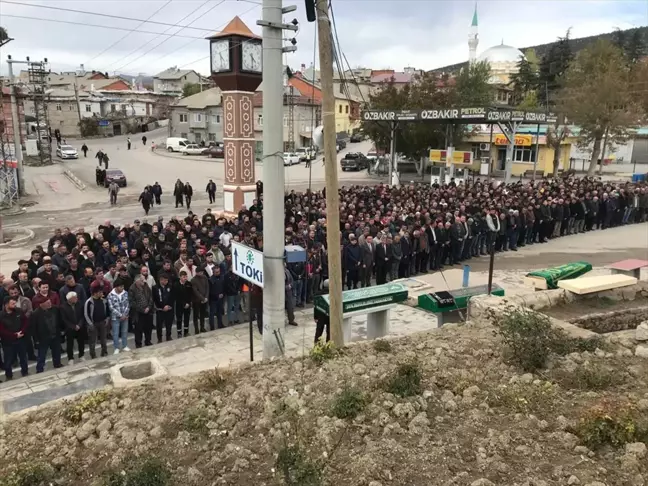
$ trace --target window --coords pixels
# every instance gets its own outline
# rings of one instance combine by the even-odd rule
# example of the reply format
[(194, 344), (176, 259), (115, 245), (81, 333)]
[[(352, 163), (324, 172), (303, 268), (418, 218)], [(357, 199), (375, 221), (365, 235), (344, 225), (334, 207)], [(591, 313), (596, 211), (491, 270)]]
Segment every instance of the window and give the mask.
[(62, 109), (62, 107), (60, 103), (57, 103), (56, 106), (56, 111), (61, 111)]
[(85, 111), (88, 112), (92, 112), (92, 108), (91, 104), (86, 104), (85, 107)]
[(348, 114), (349, 112), (349, 107), (347, 104), (345, 107), (345, 113)]
[(121, 107), (121, 111), (125, 111), (124, 112), (127, 110), (127, 106), (126, 104), (122, 104)]
[(283, 125), (284, 127), (288, 127), (288, 118), (289, 117), (285, 116), (283, 118)]
[(197, 122), (202, 122), (202, 114), (200, 113), (195, 113), (194, 116), (194, 121)]
[(339, 108), (339, 113), (341, 114), (343, 111), (343, 107), (340, 103)]
[(110, 109), (111, 107), (111, 112), (114, 112), (112, 113), (116, 112), (116, 106), (115, 104), (111, 104)]
[(216, 137), (214, 133), (208, 133), (208, 140), (211, 141), (216, 141)]
[(533, 163), (536, 158), (536, 153), (535, 146), (526, 147), (524, 146), (515, 146), (513, 158), (513, 162), (528, 162)]
[(180, 123), (184, 123), (188, 122), (188, 115), (186, 114), (179, 114), (179, 121)]
[(340, 82), (339, 89), (340, 94), (344, 94), (344, 85), (345, 84), (341, 83)]
[(220, 124), (220, 115), (211, 115), (211, 122), (215, 124)]
[(35, 107), (33, 106), (30, 107), (30, 112), (32, 115), (35, 114)]
[(258, 114), (257, 117), (257, 125), (260, 127), (264, 126), (263, 125), (263, 116), (262, 114)]
[(70, 104), (69, 107), (69, 111), (75, 111), (75, 106), (74, 104)]
[(182, 132), (180, 135), (182, 136), (180, 137), (186, 139), (188, 136), (189, 135), (185, 132)]

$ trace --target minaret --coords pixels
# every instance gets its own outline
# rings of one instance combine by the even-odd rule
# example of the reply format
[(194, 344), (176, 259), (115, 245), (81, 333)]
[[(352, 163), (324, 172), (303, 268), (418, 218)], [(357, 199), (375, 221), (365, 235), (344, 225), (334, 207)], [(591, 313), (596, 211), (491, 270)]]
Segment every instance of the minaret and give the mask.
[(469, 62), (471, 63), (475, 62), (476, 58), (477, 47), (479, 42), (478, 37), (478, 22), (477, 5), (475, 2), (475, 7), (471, 25), (470, 32), (468, 40), (469, 52)]

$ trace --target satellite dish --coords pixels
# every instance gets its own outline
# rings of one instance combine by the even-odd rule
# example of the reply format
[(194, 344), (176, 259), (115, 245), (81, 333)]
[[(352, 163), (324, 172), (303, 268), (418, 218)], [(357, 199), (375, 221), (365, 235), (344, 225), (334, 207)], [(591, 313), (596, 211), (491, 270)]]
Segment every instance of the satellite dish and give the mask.
[(314, 146), (318, 148), (319, 149), (323, 149), (324, 142), (323, 139), (323, 126), (319, 126), (314, 129), (313, 133), (313, 137), (312, 139)]

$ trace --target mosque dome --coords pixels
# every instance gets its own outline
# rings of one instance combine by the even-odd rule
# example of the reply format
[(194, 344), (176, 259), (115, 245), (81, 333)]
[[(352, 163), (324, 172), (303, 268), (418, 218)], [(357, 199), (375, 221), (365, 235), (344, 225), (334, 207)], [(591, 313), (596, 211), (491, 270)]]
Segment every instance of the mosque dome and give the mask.
[(479, 61), (486, 61), (492, 64), (507, 63), (519, 63), (520, 57), (524, 57), (524, 54), (518, 49), (514, 47), (502, 44), (500, 45), (494, 46), (488, 49), (479, 55), (477, 59)]

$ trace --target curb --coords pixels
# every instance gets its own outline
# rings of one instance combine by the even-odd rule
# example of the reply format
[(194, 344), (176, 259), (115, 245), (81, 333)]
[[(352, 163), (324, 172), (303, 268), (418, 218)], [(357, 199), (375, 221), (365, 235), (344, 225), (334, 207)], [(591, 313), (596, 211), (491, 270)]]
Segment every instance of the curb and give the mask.
[[(26, 213), (27, 212), (26, 208), (22, 207), (15, 209), (0, 210), (0, 216), (5, 217), (9, 217), (18, 216)], [(17, 204), (18, 207), (21, 204)]]
[(63, 173), (78, 189), (82, 191), (86, 189), (86, 185), (75, 175), (68, 169), (64, 169)]
[[(35, 238), (35, 234), (33, 230), (26, 228), (17, 230), (23, 232), (27, 232), (27, 234), (23, 236), (13, 239), (9, 242), (0, 244), (0, 248), (10, 248), (22, 246), (25, 243)], [(4, 231), (5, 235), (15, 233), (14, 228), (10, 228)]]

